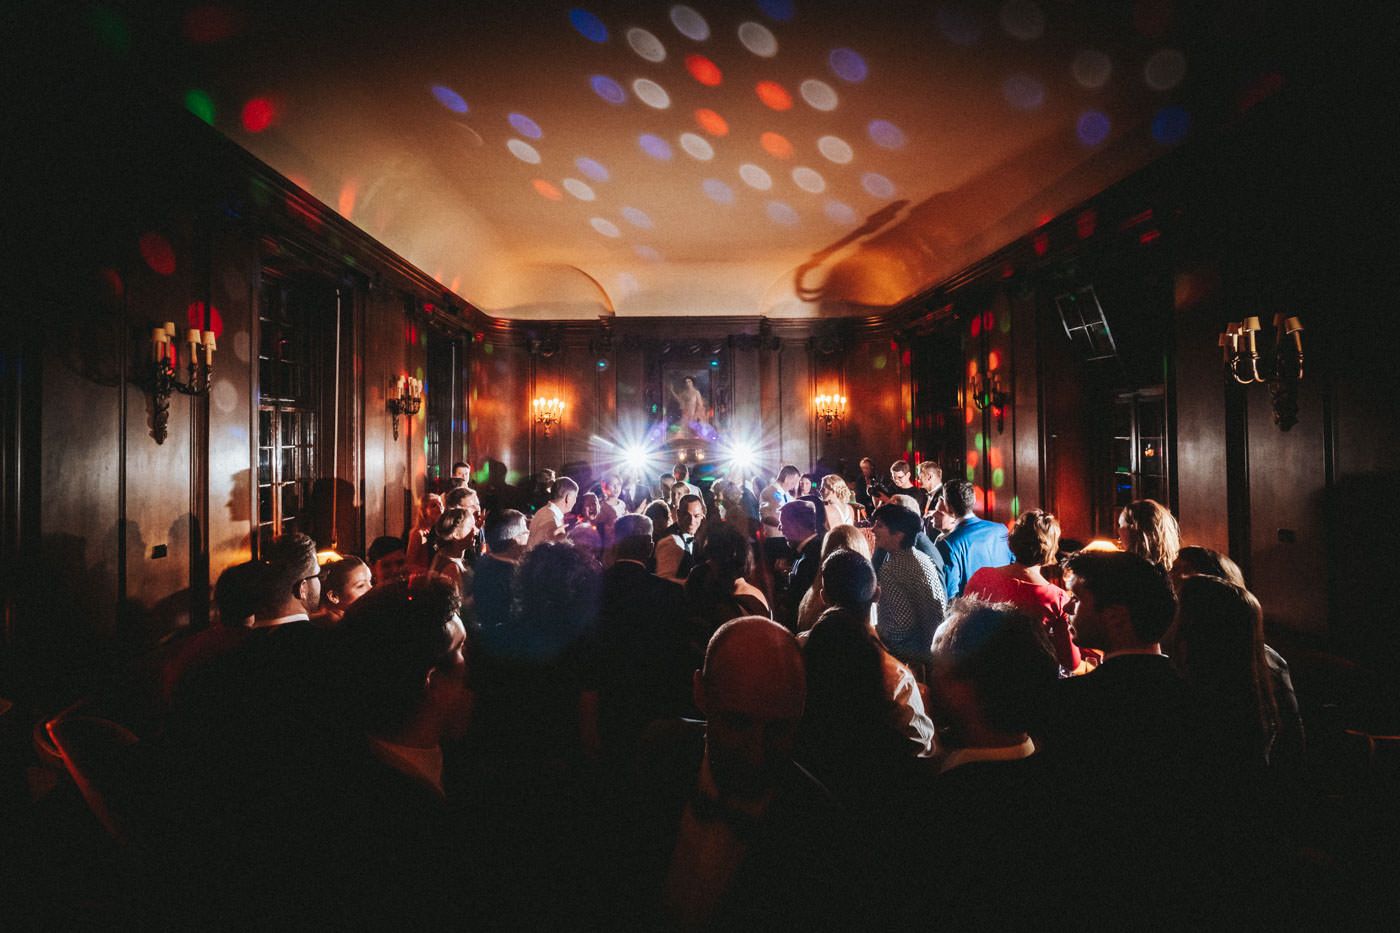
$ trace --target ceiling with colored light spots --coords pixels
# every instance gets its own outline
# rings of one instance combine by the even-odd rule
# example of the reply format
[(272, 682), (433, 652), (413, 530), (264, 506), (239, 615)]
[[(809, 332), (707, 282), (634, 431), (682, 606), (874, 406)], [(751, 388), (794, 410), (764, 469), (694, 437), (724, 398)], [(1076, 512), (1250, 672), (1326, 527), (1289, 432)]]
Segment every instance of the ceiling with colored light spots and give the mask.
[(859, 4), (770, 0), (754, 2), (388, 3), (375, 7), (321, 4), (133, 3), (94, 6), (94, 26), (120, 32), (132, 63), (149, 71), (155, 86), (485, 313), (516, 318), (591, 318), (605, 314), (827, 316), (876, 313), (897, 306), (1151, 161), (1237, 116), (1240, 96), (1271, 71), (1267, 55), (1248, 53), (1249, 19), (1164, 0), (1131, 3), (953, 2)]

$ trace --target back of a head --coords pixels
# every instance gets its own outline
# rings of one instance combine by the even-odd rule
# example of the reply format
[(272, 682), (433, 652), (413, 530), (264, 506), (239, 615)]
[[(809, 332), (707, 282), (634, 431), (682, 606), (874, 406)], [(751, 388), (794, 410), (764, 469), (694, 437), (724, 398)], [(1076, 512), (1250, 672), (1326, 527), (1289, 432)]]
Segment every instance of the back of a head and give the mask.
[(711, 566), (714, 580), (727, 589), (732, 588), (734, 581), (751, 570), (752, 553), (748, 538), (733, 526), (722, 523), (715, 523), (708, 528), (701, 552), (702, 561)]
[(901, 506), (917, 514), (919, 511), (919, 505), (917, 500), (911, 495), (899, 493), (891, 496), (891, 503)]
[(386, 556), (397, 551), (405, 551), (405, 546), (403, 540), (395, 536), (385, 535), (374, 539), (366, 553), (366, 560), (372, 567)]
[(417, 574), (378, 586), (351, 605), (335, 634), (344, 668), (342, 685), (350, 713), (357, 725), (372, 732), (391, 733), (407, 722), (421, 704), (428, 671), (445, 662), (453, 648), (453, 633), (449, 624), (459, 611), (460, 601), (455, 587), (443, 578), (428, 574)]
[(800, 499), (783, 504), (779, 513), (781, 527), (795, 530), (795, 535), (788, 535), (795, 543), (817, 532), (821, 528), (815, 505), (810, 500)]
[(645, 562), (654, 549), (654, 526), (652, 520), (645, 515), (627, 514), (620, 517), (614, 525), (614, 557), (618, 560), (633, 560)]
[(517, 611), (515, 627), (524, 640), (517, 646), (536, 659), (551, 659), (587, 633), (596, 617), (601, 586), (601, 568), (590, 554), (569, 544), (549, 542), (537, 546), (527, 552), (516, 572)]
[(876, 509), (871, 517), (872, 522), (881, 523), (892, 532), (897, 532), (902, 535), (901, 548), (907, 550), (913, 548), (915, 539), (922, 528), (922, 520), (918, 513), (901, 504), (889, 503)]
[(220, 575), (214, 589), (214, 598), (218, 608), (220, 625), (231, 628), (243, 627), (256, 612), (263, 589), (262, 576), (267, 572), (267, 565), (260, 561), (249, 561), (227, 567)]
[(653, 527), (653, 541), (664, 535), (666, 529), (671, 523), (670, 509), (667, 504), (658, 500), (647, 506), (644, 515), (651, 520)]
[(1008, 538), (1008, 544), (1017, 563), (1029, 567), (1040, 566), (1051, 563), (1056, 559), (1060, 534), (1060, 526), (1055, 516), (1045, 511), (1033, 509), (1022, 513), (1016, 520)]
[(1131, 502), (1120, 512), (1119, 523), (1123, 548), (1161, 567), (1163, 571), (1170, 571), (1180, 549), (1180, 531), (1176, 519), (1166, 507), (1151, 499), (1139, 499)]
[(964, 479), (953, 479), (944, 483), (942, 487), (942, 494), (945, 510), (955, 518), (961, 518), (973, 513), (975, 506), (975, 488), (972, 483)]
[(1176, 601), (1168, 579), (1157, 566), (1134, 554), (1116, 551), (1079, 551), (1067, 561), (1067, 571), (1089, 589), (1099, 610), (1116, 604), (1128, 610), (1134, 635), (1141, 644), (1159, 643), (1174, 619)]
[(801, 476), (801, 472), (796, 465), (788, 464), (781, 467), (776, 478), (779, 485)]
[(919, 465), (919, 474), (925, 488), (931, 490), (941, 484), (942, 478), (942, 467), (935, 461), (924, 460)]
[(838, 473), (829, 473), (821, 480), (820, 489), (820, 496), (824, 502), (833, 503), (848, 503), (851, 498), (851, 492), (845, 480)]
[(862, 614), (867, 614), (874, 600), (876, 589), (876, 576), (872, 563), (864, 556), (851, 550), (838, 550), (825, 559), (822, 565), (821, 595), (824, 602), (829, 606), (841, 607)]
[(1248, 590), (1219, 577), (1196, 574), (1186, 578), (1181, 585), (1177, 619), (1177, 660), (1189, 680), (1214, 686), (1238, 682), (1253, 675), (1256, 664), (1263, 660), (1263, 637), (1262, 610), (1256, 598)]
[(501, 509), (489, 515), (484, 526), (485, 543), (491, 553), (502, 553), (508, 550), (524, 532), (528, 531), (528, 521), (523, 513), (514, 509)]
[(464, 536), (474, 524), (471, 513), (466, 509), (459, 507), (446, 509), (434, 527), (434, 534), (439, 541), (447, 541)]
[(287, 599), (291, 598), (300, 581), (317, 572), (316, 546), (313, 540), (305, 534), (294, 532), (278, 537), (262, 550), (261, 558), (265, 566), (265, 572), (259, 575), (261, 587), (258, 601), (258, 613), (271, 613), (279, 611)]
[(839, 550), (846, 550), (853, 551), (864, 556), (869, 559), (873, 556), (868, 537), (862, 530), (852, 525), (842, 524), (829, 530), (823, 540), (821, 553), (824, 560), (832, 554)]
[(479, 505), (479, 496), (476, 490), (463, 485), (450, 490), (443, 496), (444, 510), (456, 508), (466, 508), (469, 502)]
[(554, 482), (551, 498), (555, 503), (562, 503), (572, 494), (577, 494), (579, 489), (578, 483), (568, 476), (560, 478)]
[(954, 601), (948, 618), (937, 630), (933, 643), (934, 676), (959, 681), (971, 685), (981, 714), (989, 727), (999, 732), (1013, 734), (1027, 731), (1046, 695), (1058, 678), (1059, 664), (1042, 623), (1007, 604), (995, 604), (964, 598)]
[(1242, 570), (1237, 563), (1228, 556), (1218, 551), (1198, 545), (1190, 545), (1181, 548), (1173, 565), (1173, 570), (1188, 575), (1196, 574), (1217, 577), (1240, 587), (1246, 586)]
[(727, 622), (718, 628), (707, 644), (701, 674), (708, 691), (774, 698), (796, 696), (799, 713), (805, 691), (805, 673), (800, 649), (795, 638), (786, 628), (763, 616), (745, 616)]

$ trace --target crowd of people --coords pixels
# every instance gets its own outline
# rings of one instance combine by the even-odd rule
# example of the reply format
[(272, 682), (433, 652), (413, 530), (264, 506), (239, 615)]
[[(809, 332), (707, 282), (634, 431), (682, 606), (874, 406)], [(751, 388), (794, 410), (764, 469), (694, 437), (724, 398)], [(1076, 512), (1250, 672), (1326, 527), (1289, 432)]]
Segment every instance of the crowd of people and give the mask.
[(683, 929), (897, 928), (931, 922), (1002, 928), (1065, 923), (1263, 925), (1284, 918), (1299, 888), (1284, 818), (1305, 739), (1286, 664), (1264, 643), (1261, 608), (1228, 556), (1181, 542), (1176, 520), (1159, 502), (1136, 500), (1121, 510), (1118, 541), (1063, 552), (1056, 517), (1031, 509), (1006, 526), (977, 516), (975, 488), (927, 463), (894, 462), (885, 481), (865, 459), (858, 476), (810, 475), (788, 464), (763, 486), (739, 474), (696, 483), (683, 463), (649, 487), (634, 476), (605, 475), (585, 490), (570, 476), (550, 476), (533, 508), (483, 507), (466, 463), (423, 501), (406, 536), (375, 539), (365, 554), (320, 565), (309, 537), (284, 535), (254, 561), (224, 570), (215, 589), (219, 624), (189, 639), (166, 671), (169, 719), (143, 758), (127, 807), (133, 838), (146, 841), (153, 904), (177, 916), (227, 924)]

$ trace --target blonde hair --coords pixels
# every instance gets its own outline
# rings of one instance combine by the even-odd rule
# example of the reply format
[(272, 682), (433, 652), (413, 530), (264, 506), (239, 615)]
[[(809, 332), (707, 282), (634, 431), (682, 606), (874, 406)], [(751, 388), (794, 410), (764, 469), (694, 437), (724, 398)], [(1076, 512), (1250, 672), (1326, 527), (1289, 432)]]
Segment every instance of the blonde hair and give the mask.
[(824, 502), (835, 501), (843, 503), (849, 503), (851, 496), (851, 491), (842, 477), (837, 474), (833, 473), (827, 475), (822, 479), (820, 487), (820, 497)]
[(821, 555), (823, 562), (831, 554), (840, 549), (850, 550), (863, 555), (868, 559), (872, 558), (870, 543), (863, 531), (852, 525), (844, 524), (832, 528), (826, 535), (822, 542)]
[(1166, 507), (1152, 499), (1140, 499), (1133, 501), (1123, 508), (1119, 520), (1125, 550), (1135, 554), (1157, 565), (1164, 571), (1170, 571), (1180, 550), (1180, 535), (1178, 522)]

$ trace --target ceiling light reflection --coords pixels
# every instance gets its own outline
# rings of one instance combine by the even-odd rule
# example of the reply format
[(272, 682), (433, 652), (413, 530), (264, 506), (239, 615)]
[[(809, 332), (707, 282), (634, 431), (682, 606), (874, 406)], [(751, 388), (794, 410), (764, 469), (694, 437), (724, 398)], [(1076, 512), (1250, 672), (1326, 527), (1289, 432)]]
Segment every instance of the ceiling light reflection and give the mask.
[(726, 136), (729, 131), (728, 123), (723, 117), (713, 110), (706, 108), (700, 108), (695, 113), (695, 118), (700, 127), (713, 136)]
[(762, 81), (757, 84), (755, 89), (760, 101), (770, 108), (776, 111), (785, 111), (792, 108), (792, 99), (790, 94), (782, 85), (772, 81)]
[(656, 36), (644, 29), (633, 27), (626, 32), (626, 40), (635, 53), (645, 60), (655, 63), (664, 61), (667, 53), (663, 44)]
[(620, 84), (611, 78), (603, 75), (595, 75), (590, 78), (590, 84), (593, 90), (600, 98), (613, 105), (620, 105), (626, 102), (626, 93)]
[(889, 179), (879, 173), (869, 172), (862, 176), (861, 184), (865, 191), (875, 198), (882, 199), (889, 199), (894, 197), (895, 191), (895, 186)]
[(594, 14), (581, 8), (574, 8), (569, 10), (568, 17), (575, 30), (582, 36), (590, 41), (601, 44), (608, 40), (608, 31), (604, 23)]
[(804, 166), (800, 166), (793, 169), (792, 178), (795, 184), (804, 191), (815, 194), (823, 192), (826, 186), (824, 179), (819, 173), (812, 169)]
[(679, 32), (687, 38), (699, 42), (704, 41), (709, 38), (710, 30), (707, 22), (701, 14), (689, 6), (683, 5), (677, 5), (671, 8), (669, 16), (672, 23)]
[(455, 90), (443, 85), (431, 85), (432, 96), (443, 106), (454, 113), (465, 114), (469, 109), (467, 102)]
[(642, 134), (639, 138), (639, 143), (642, 149), (651, 157), (663, 161), (671, 159), (673, 154), (671, 147), (665, 140), (653, 134)]
[(852, 161), (854, 155), (851, 146), (839, 137), (827, 135), (820, 138), (817, 144), (818, 149), (824, 157), (836, 164), (847, 164)]
[(515, 157), (529, 164), (538, 164), (542, 161), (539, 152), (532, 146), (521, 140), (513, 138), (507, 141), (506, 146)]
[(845, 203), (835, 200), (829, 200), (824, 207), (824, 213), (833, 222), (844, 226), (848, 226), (857, 223), (858, 215), (855, 210)]
[(597, 182), (605, 182), (609, 180), (610, 175), (606, 167), (592, 158), (580, 157), (575, 160), (576, 166), (582, 174)]
[(739, 175), (745, 183), (757, 190), (769, 190), (772, 186), (771, 176), (762, 168), (751, 163), (745, 163), (739, 167)]
[(595, 201), (596, 195), (592, 188), (585, 183), (577, 179), (571, 178), (567, 178), (562, 183), (563, 188), (570, 194), (576, 198), (583, 201)]
[(766, 208), (769, 218), (778, 223), (789, 226), (796, 225), (800, 219), (798, 213), (788, 204), (778, 201), (769, 201)]
[(1102, 87), (1108, 82), (1112, 72), (1112, 61), (1105, 53), (1095, 50), (1086, 49), (1079, 52), (1072, 61), (1071, 72), (1077, 84), (1087, 89), (1097, 89)]
[(591, 225), (598, 233), (611, 238), (620, 238), (621, 232), (617, 226), (607, 219), (599, 217), (594, 217), (589, 221)]
[(702, 161), (710, 161), (714, 156), (714, 149), (706, 140), (696, 134), (688, 132), (681, 134), (679, 141), (682, 148), (695, 159)]
[(654, 225), (650, 217), (643, 211), (637, 208), (629, 206), (625, 206), (620, 210), (621, 215), (629, 224), (642, 229), (652, 229)]
[(838, 106), (839, 100), (837, 93), (831, 86), (817, 79), (807, 79), (802, 82), (799, 89), (802, 97), (807, 104), (817, 110), (827, 112), (834, 110)]
[(702, 184), (702, 188), (706, 196), (716, 203), (727, 205), (732, 204), (735, 200), (735, 194), (731, 187), (718, 179), (708, 178)]
[(793, 148), (791, 144), (784, 136), (771, 131), (763, 133), (760, 137), (760, 145), (766, 152), (776, 158), (787, 159), (793, 155)]
[(632, 85), (633, 91), (642, 102), (655, 109), (667, 109), (670, 105), (670, 98), (666, 91), (657, 83), (649, 79), (642, 78), (634, 81)]
[(903, 148), (906, 143), (906, 138), (902, 130), (890, 121), (882, 119), (877, 119), (870, 122), (867, 127), (867, 132), (871, 140), (881, 148), (893, 150)]
[(864, 59), (860, 54), (849, 48), (836, 48), (828, 55), (828, 63), (833, 73), (844, 82), (853, 84), (862, 82), (868, 76), (868, 67)]
[(749, 52), (760, 57), (770, 58), (776, 55), (778, 51), (778, 43), (771, 31), (759, 23), (749, 21), (741, 24), (738, 29), (738, 34), (740, 41)]
[(523, 136), (537, 140), (541, 138), (543, 134), (541, 129), (535, 121), (520, 113), (510, 113), (507, 118), (512, 127)]

